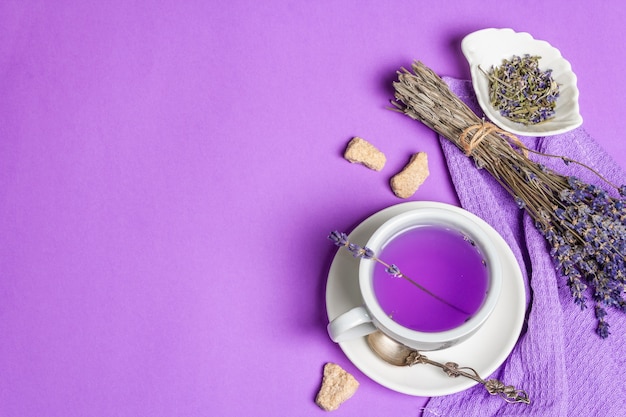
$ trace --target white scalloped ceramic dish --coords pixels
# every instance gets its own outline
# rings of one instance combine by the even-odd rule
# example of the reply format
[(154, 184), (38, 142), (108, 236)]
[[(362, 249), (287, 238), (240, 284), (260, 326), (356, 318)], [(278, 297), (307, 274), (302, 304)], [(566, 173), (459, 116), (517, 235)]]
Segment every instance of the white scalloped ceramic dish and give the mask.
[[(551, 46), (548, 42), (534, 39), (530, 34), (522, 32), (516, 32), (511, 29), (500, 29), (490, 28), (474, 32), (466, 36), (461, 43), (462, 51), (470, 66), (472, 82), (479, 104), (487, 117), (500, 128), (517, 135), (528, 136), (548, 136), (563, 133), (579, 127), (583, 121), (579, 111), (577, 80), (569, 62), (563, 58), (559, 50)], [(521, 57), (525, 54), (536, 55), (540, 56), (539, 65), (540, 69), (545, 70), (551, 69), (553, 78), (559, 85), (560, 95), (556, 102), (555, 117), (540, 124), (526, 126), (520, 123), (514, 122), (501, 115), (490, 103), (488, 79), (481, 70), (488, 71), (492, 66), (496, 67), (502, 65), (502, 61), (516, 55)]]

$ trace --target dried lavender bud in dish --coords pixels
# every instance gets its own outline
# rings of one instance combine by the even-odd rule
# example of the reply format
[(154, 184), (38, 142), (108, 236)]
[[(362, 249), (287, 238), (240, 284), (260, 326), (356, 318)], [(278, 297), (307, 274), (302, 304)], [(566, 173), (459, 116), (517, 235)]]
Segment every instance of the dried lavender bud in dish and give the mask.
[(501, 115), (513, 121), (526, 125), (534, 125), (554, 118), (556, 103), (559, 96), (559, 86), (552, 76), (552, 70), (543, 71), (539, 67), (540, 56), (527, 55), (521, 56), (514, 56), (508, 60), (503, 60), (502, 65), (497, 67), (492, 66), (488, 73), (484, 71), (489, 80), (490, 103), (499, 111)]

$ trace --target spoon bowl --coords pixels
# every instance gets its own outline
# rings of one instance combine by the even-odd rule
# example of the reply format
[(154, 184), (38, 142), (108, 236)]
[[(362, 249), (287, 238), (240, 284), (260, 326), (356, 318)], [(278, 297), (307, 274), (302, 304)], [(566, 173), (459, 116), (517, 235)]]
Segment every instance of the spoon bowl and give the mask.
[(415, 350), (412, 349), (392, 339), (380, 331), (373, 332), (367, 336), (367, 342), (369, 346), (374, 352), (378, 356), (386, 362), (396, 366), (409, 366), (407, 360)]

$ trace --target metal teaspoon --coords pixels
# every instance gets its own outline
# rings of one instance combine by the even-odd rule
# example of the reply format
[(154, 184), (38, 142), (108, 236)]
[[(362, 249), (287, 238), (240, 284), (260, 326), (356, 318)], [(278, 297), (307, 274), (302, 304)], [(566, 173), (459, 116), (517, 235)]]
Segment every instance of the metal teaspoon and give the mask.
[(367, 343), (377, 356), (389, 363), (396, 366), (412, 366), (416, 364), (427, 364), (436, 366), (442, 369), (448, 376), (453, 377), (463, 376), (471, 379), (485, 386), (486, 390), (492, 395), (499, 395), (506, 401), (510, 403), (522, 403), (529, 404), (530, 402), (528, 395), (524, 390), (518, 390), (512, 386), (506, 386), (497, 379), (483, 380), (474, 369), (467, 367), (459, 367), (458, 363), (450, 362), (443, 364), (429, 359), (418, 351), (408, 347), (392, 339), (380, 331), (377, 331), (367, 336)]

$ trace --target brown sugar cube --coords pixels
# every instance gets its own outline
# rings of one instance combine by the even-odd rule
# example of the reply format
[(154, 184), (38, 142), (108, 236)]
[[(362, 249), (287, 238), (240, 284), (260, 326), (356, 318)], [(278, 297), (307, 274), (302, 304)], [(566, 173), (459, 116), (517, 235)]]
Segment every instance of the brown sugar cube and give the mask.
[(359, 137), (355, 137), (350, 140), (344, 153), (344, 158), (352, 163), (359, 163), (371, 169), (378, 171), (382, 170), (386, 162), (386, 156), (374, 146), (366, 140)]
[(324, 410), (329, 411), (335, 410), (344, 402), (353, 396), (359, 386), (359, 382), (349, 373), (336, 364), (332, 363), (327, 363), (324, 367), (322, 384), (320, 390), (317, 395), (315, 401), (318, 406)]
[(401, 198), (408, 198), (414, 194), (429, 175), (427, 154), (423, 152), (420, 152), (413, 155), (407, 165), (397, 174), (392, 177), (390, 181), (391, 188), (395, 195)]

